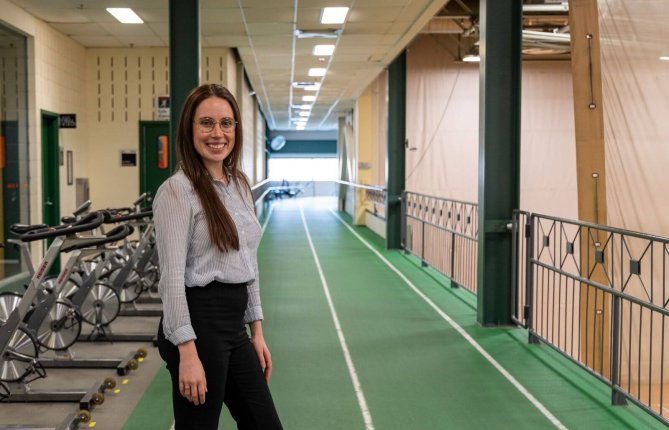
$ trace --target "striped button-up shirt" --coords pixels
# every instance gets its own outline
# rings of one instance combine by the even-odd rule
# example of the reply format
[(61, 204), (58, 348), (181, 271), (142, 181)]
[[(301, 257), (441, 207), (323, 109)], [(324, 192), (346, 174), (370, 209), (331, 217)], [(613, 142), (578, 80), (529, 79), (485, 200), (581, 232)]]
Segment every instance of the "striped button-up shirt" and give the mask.
[(261, 228), (254, 212), (251, 194), (243, 183), (238, 188), (229, 176), (228, 186), (221, 181), (214, 181), (214, 186), (223, 204), (234, 221), (238, 232), (240, 249), (223, 253), (212, 243), (204, 210), (190, 181), (180, 169), (160, 186), (153, 203), (154, 220), (161, 275), (159, 285), (159, 290), (163, 305), (163, 328), (166, 338), (176, 345), (196, 338), (191, 322), (185, 294), (185, 287), (196, 287), (205, 286), (215, 280), (226, 283), (248, 283), (248, 302), (243, 321), (249, 323), (263, 318), (259, 293), (258, 267), (256, 254), (261, 235)]

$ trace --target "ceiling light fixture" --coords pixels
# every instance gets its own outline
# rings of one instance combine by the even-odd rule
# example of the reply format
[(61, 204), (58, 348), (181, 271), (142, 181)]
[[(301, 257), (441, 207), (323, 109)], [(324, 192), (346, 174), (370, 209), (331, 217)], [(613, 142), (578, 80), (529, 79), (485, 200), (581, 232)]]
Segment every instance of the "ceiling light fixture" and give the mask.
[(313, 55), (318, 56), (330, 56), (334, 53), (335, 45), (327, 44), (329, 45), (315, 45), (313, 49)]
[(112, 15), (120, 22), (126, 24), (140, 24), (144, 22), (132, 9), (128, 8), (106, 8), (107, 11)]
[(310, 111), (301, 111), (297, 114), (301, 117), (309, 117), (310, 115)]
[(467, 54), (469, 55), (465, 55), (462, 60), (464, 62), (480, 62), (480, 57), (479, 55), (471, 54)]
[(312, 102), (316, 100), (316, 96), (310, 95), (304, 95), (302, 98), (303, 101), (306, 102)]
[(297, 127), (296, 125), (296, 130), (301, 131), (305, 130), (306, 126), (304, 125), (298, 125)]
[(295, 30), (295, 35), (298, 39), (315, 38), (332, 38), (336, 39), (341, 33), (341, 29), (337, 29), (335, 30)]
[(669, 61), (669, 56), (661, 56), (660, 55), (659, 60), (664, 61)]
[(325, 76), (326, 72), (326, 69), (324, 68), (310, 68), (308, 72), (308, 75), (312, 77), (320, 77)]
[(349, 7), (326, 7), (322, 9), (321, 18), (320, 20), (321, 24), (342, 24), (345, 22)]
[(306, 91), (318, 91), (320, 88), (320, 83), (316, 83), (313, 85), (307, 86), (303, 88)]
[(295, 88), (305, 88), (305, 87), (318, 84), (317, 82), (312, 82), (308, 81), (310, 82), (293, 82), (292, 85)]

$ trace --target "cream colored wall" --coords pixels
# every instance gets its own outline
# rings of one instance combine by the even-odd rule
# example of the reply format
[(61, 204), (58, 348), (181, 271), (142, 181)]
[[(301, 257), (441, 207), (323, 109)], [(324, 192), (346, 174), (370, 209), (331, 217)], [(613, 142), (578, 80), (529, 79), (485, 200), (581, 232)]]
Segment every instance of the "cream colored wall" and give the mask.
[[(56, 31), (42, 21), (31, 16), (8, 1), (0, 0), (0, 8), (3, 22), (28, 36), (29, 147), (30, 201), (31, 222), (37, 223), (42, 221), (42, 192), (41, 119), (40, 112), (44, 110), (56, 113), (77, 113), (77, 129), (63, 129), (59, 131), (59, 146), (63, 148), (64, 154), (69, 150), (73, 152), (73, 168), (74, 178), (87, 176), (88, 172), (85, 160), (87, 155), (86, 140), (86, 107), (83, 86), (84, 79), (85, 48), (66, 36)], [(60, 168), (60, 202), (61, 214), (71, 213), (75, 206), (75, 185), (67, 185), (65, 165)]]
[(353, 164), (356, 174), (357, 182), (364, 184), (386, 187), (385, 166), (387, 147), (387, 72), (384, 70), (373, 80), (356, 100), (356, 106), (354, 112), (355, 129), (356, 134), (355, 147), (356, 152), (355, 157), (357, 162)]
[(120, 158), (122, 150), (139, 152), (139, 121), (152, 121), (157, 119), (154, 105), (157, 95), (169, 95), (169, 69), (167, 48), (120, 49), (116, 48), (90, 48), (86, 54), (87, 85), (86, 89), (87, 107), (90, 123), (88, 138), (90, 149), (87, 161), (90, 173), (90, 195), (94, 208), (121, 207), (129, 206), (139, 194), (139, 167), (121, 167)]
[(251, 179), (254, 184), (259, 182), (265, 179), (265, 169), (267, 157), (265, 149), (266, 148), (265, 141), (265, 123), (262, 115), (257, 105), (257, 100), (256, 102), (256, 108), (254, 113), (255, 131), (254, 160), (254, 167), (255, 177)]
[(372, 118), (374, 125), (372, 128), (374, 147), (373, 161), (371, 167), (372, 185), (386, 186), (386, 165), (388, 118), (387, 113), (388, 113), (387, 98), (388, 93), (387, 88), (387, 72), (385, 69), (370, 85), (372, 92)]
[[(95, 208), (116, 207), (129, 205), (139, 195), (139, 167), (120, 167), (120, 155), (122, 150), (139, 151), (139, 122), (158, 120), (155, 109), (156, 96), (169, 95), (169, 53), (167, 48), (91, 48), (86, 51), (87, 76), (86, 100), (91, 124), (88, 137), (91, 149), (88, 157), (91, 197)], [(221, 83), (230, 88), (237, 78), (236, 69), (229, 66), (231, 61), (236, 64), (229, 48), (207, 48), (202, 50), (201, 63), (201, 82)], [(251, 110), (251, 122), (254, 117)]]
[(357, 171), (357, 181), (362, 184), (370, 185), (372, 181), (371, 169), (373, 156), (372, 152), (374, 144), (373, 141), (373, 123), (372, 118), (373, 114), (372, 107), (372, 89), (368, 86), (356, 100), (355, 115), (356, 144), (355, 146), (357, 163), (353, 166)]
[(255, 128), (254, 113), (257, 108), (255, 103), (255, 99), (250, 95), (250, 88), (246, 81), (243, 77), (243, 73), (239, 73), (238, 78), (240, 93), (238, 100), (241, 112), (243, 125), (243, 136), (242, 169), (252, 182), (255, 176), (254, 171), (255, 159), (254, 155), (255, 151), (254, 147), (256, 142), (255, 135)]

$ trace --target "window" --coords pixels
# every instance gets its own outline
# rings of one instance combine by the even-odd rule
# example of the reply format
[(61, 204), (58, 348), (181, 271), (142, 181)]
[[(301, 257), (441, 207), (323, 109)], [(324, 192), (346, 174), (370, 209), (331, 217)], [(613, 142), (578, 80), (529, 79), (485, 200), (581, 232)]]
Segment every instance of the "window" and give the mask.
[[(0, 229), (0, 242), (4, 242), (13, 237), (8, 228), (14, 223), (29, 222), (28, 151), (27, 65), (27, 39), (0, 25), (0, 215), (2, 219), (2, 229)], [(12, 245), (0, 250), (0, 280), (21, 273), (20, 254)]]
[(268, 161), (269, 179), (278, 181), (282, 180), (293, 181), (332, 181), (337, 179), (338, 167), (338, 158), (270, 158)]

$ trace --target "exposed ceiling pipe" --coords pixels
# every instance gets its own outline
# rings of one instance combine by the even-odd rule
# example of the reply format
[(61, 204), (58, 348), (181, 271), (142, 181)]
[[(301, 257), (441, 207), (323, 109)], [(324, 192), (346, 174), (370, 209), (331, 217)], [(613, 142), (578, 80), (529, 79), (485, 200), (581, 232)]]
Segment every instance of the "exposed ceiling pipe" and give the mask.
[(523, 13), (564, 13), (569, 11), (569, 6), (567, 2), (556, 4), (529, 4), (523, 5)]

